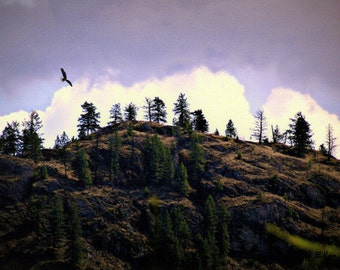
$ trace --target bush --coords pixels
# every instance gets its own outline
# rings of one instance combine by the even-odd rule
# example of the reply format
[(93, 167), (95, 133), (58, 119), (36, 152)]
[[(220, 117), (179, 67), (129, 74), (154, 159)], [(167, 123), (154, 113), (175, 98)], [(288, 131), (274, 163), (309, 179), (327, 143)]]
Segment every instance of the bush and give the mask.
[(242, 158), (242, 152), (239, 150), (238, 150), (236, 158), (237, 159), (241, 160)]

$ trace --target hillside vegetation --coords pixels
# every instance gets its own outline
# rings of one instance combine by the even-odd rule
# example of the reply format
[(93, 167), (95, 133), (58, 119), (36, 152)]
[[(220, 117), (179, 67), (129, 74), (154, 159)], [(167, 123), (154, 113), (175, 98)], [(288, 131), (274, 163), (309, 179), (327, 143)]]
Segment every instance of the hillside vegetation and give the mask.
[[(261, 145), (204, 133), (182, 133), (172, 127), (148, 122), (123, 122), (119, 125), (106, 127), (82, 140), (76, 140), (68, 144), (67, 149), (71, 154), (65, 165), (60, 159), (56, 150), (44, 150), (42, 159), (38, 164), (29, 159), (0, 154), (0, 269), (238, 269), (334, 269), (340, 264), (338, 255), (329, 249), (314, 250), (287, 242), (282, 231), (309, 241), (318, 243), (318, 247), (340, 248), (340, 161), (335, 159), (329, 160), (318, 152), (310, 152), (303, 158), (291, 156), (289, 147), (279, 144)], [(87, 170), (79, 171), (85, 165), (79, 162), (83, 154), (88, 165)], [(82, 181), (87, 172), (91, 181)], [(269, 224), (277, 230), (266, 231)]]

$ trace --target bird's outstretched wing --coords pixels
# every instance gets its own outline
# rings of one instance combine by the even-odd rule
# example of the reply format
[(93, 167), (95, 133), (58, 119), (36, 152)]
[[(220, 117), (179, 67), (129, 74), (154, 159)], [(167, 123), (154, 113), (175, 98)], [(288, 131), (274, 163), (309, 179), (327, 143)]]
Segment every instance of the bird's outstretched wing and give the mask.
[(72, 85), (71, 80), (70, 82), (67, 78), (65, 81), (72, 87)]
[(64, 79), (65, 79), (66, 81), (67, 77), (66, 73), (63, 68), (61, 68), (61, 71)]

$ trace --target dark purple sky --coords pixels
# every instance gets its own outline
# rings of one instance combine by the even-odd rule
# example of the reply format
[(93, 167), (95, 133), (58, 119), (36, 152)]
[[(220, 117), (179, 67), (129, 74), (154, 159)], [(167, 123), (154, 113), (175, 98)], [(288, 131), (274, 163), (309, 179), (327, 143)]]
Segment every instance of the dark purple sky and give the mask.
[(308, 93), (326, 110), (340, 116), (340, 73), (340, 0), (263, 1), (259, 0), (239, 1), (200, 1), (148, 1), (60, 0), (56, 1), (22, 0), (1, 0), (0, 5), (0, 115), (20, 110), (43, 109), (49, 105), (55, 92), (60, 88), (60, 67), (64, 67), (73, 81), (85, 78), (94, 83), (105, 75), (127, 86), (149, 78), (161, 78), (178, 72), (189, 71), (198, 66), (205, 66), (214, 71), (223, 70), (233, 75), (245, 86), (246, 94), (253, 111), (262, 105), (273, 88), (278, 87), (292, 88), (304, 93)]

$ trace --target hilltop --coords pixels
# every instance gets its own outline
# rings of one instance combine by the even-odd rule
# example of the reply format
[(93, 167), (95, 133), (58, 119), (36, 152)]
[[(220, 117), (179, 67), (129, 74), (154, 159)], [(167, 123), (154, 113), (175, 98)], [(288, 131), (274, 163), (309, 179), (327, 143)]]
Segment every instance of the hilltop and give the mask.
[[(314, 151), (301, 158), (290, 155), (290, 148), (281, 144), (262, 145), (205, 133), (179, 133), (174, 127), (146, 122), (122, 123), (113, 127), (109, 126), (89, 135), (87, 139), (70, 142), (67, 148), (74, 158), (80, 149), (84, 150), (91, 172), (92, 184), (83, 186), (69, 161), (65, 177), (65, 168), (58, 158), (57, 150), (44, 150), (44, 159), (38, 163), (24, 158), (0, 154), (0, 264), (3, 269), (72, 269), (72, 250), (77, 249), (73, 246), (74, 226), (78, 222), (71, 207), (75, 206), (81, 228), (82, 260), (80, 268), (89, 269), (161, 269), (175, 268), (196, 264), (198, 268), (207, 265), (214, 267), (214, 254), (204, 254), (205, 246), (215, 241), (221, 255), (223, 242), (218, 238), (209, 242), (208, 224), (215, 224), (217, 228), (228, 223), (229, 238), (225, 238), (230, 246), (226, 267), (222, 261), (219, 269), (307, 269), (312, 265), (333, 269), (340, 259), (323, 250), (311, 251), (301, 249), (280, 239), (266, 230), (266, 224), (273, 224), (293, 235), (326, 245), (340, 246), (340, 161), (335, 159), (328, 161), (321, 153)], [(223, 223), (213, 223), (207, 213), (208, 198), (213, 198), (219, 218), (224, 208), (231, 215), (226, 217)], [(147, 162), (150, 152), (148, 145), (159, 146), (164, 155), (156, 165)], [(114, 137), (119, 138), (118, 151), (118, 165), (112, 178), (112, 152), (110, 142)], [(178, 181), (181, 164), (187, 169), (189, 186), (184, 192)], [(203, 157), (200, 163), (203, 167), (199, 176), (195, 170), (192, 152), (197, 150), (196, 156)], [(167, 238), (173, 246), (165, 244), (162, 233), (169, 229)], [(177, 265), (170, 259), (181, 257), (184, 265)], [(166, 168), (166, 156), (170, 156), (173, 167)], [(155, 172), (162, 167), (161, 177)], [(216, 229), (215, 234), (219, 236), (220, 230)], [(182, 231), (175, 224), (181, 224)]]

